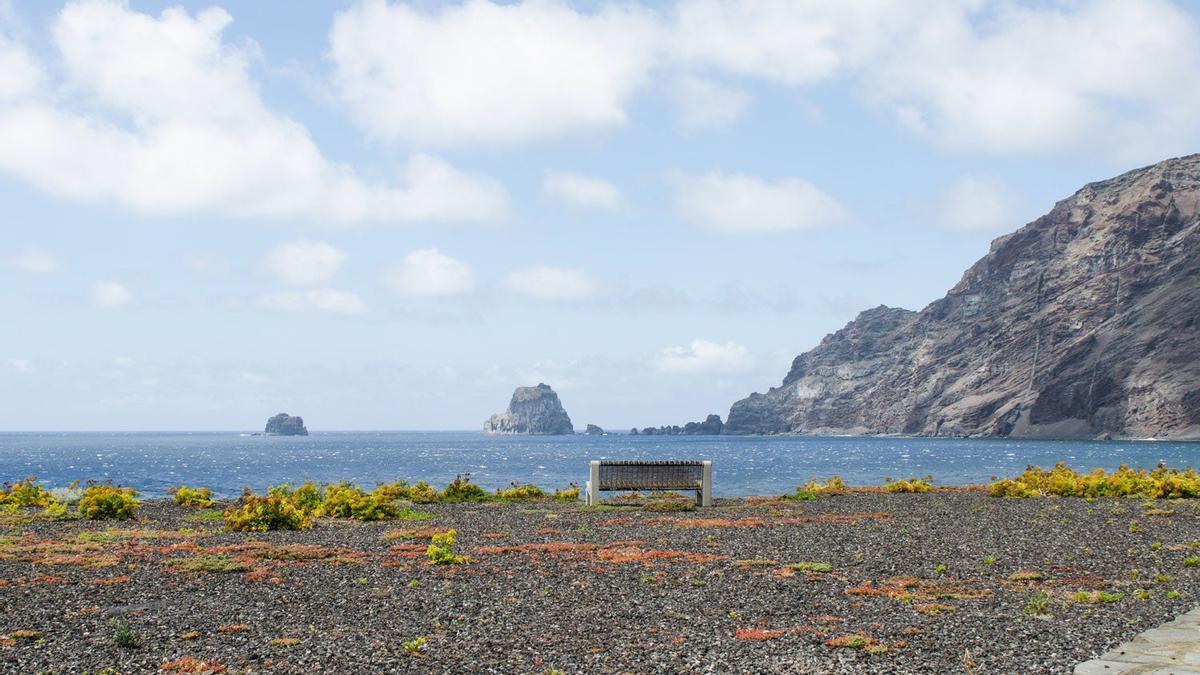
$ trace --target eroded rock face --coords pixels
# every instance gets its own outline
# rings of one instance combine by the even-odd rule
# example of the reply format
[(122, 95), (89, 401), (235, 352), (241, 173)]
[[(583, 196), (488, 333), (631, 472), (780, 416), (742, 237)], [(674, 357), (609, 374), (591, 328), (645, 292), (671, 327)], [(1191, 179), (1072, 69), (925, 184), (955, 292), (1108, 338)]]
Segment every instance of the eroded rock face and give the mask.
[(1084, 187), (1043, 217), (992, 243), (989, 253), (969, 269), (949, 293), (919, 312), (883, 307), (868, 310), (810, 351), (797, 357), (781, 386), (734, 403), (723, 433), (847, 433), (1084, 438), (1108, 435), (1122, 437), (1200, 438), (1200, 204), (1200, 154), (1167, 161)]
[(280, 413), (268, 419), (265, 428), (265, 433), (271, 435), (298, 436), (307, 436), (308, 432), (304, 424), (302, 417), (296, 416), (291, 416), (286, 413)]
[(539, 383), (536, 387), (518, 387), (514, 393), (507, 410), (503, 413), (491, 416), (484, 424), (485, 433), (509, 434), (568, 435), (574, 433), (573, 425), (558, 396), (549, 385)]
[(605, 431), (597, 425), (593, 424), (587, 424), (585, 432), (588, 435), (605, 435)]

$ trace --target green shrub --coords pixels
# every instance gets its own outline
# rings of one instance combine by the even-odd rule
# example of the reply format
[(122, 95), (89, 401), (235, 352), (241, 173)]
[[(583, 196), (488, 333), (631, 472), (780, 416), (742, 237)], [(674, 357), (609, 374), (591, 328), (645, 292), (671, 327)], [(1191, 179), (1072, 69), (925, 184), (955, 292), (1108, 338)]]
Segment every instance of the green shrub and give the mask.
[(892, 493), (913, 493), (920, 494), (930, 492), (933, 488), (930, 480), (914, 478), (909, 478), (908, 480), (888, 481), (885, 486), (885, 490)]
[(482, 488), (470, 482), (470, 474), (462, 474), (457, 476), (439, 495), (439, 501), (447, 503), (479, 502), (488, 499), (488, 495)]
[(231, 531), (297, 530), (311, 528), (311, 522), (305, 513), (289, 500), (281, 496), (273, 495), (262, 497), (254, 495), (246, 491), (237, 504), (223, 513), (226, 528)]
[(437, 491), (433, 486), (423, 481), (419, 481), (410, 488), (408, 498), (411, 502), (421, 504), (436, 503), (439, 498)]
[(69, 506), (65, 503), (56, 501), (51, 503), (45, 507), (41, 515), (46, 519), (59, 521), (74, 520), (82, 517), (78, 513), (70, 510)]
[(846, 493), (849, 487), (836, 475), (824, 483), (820, 483), (814, 479), (803, 486), (803, 488), (798, 487), (797, 491), (804, 491), (809, 492), (818, 496), (833, 495), (838, 495)]
[(1038, 591), (1029, 596), (1023, 610), (1026, 615), (1035, 616), (1043, 616), (1047, 614), (1050, 606), (1050, 596), (1043, 592)]
[(783, 498), (801, 501), (810, 501), (818, 499), (818, 495), (815, 493), (805, 489), (801, 486), (797, 486), (796, 490), (794, 493), (783, 495)]
[(87, 487), (78, 505), (79, 512), (82, 517), (92, 520), (106, 520), (111, 519), (122, 520), (134, 518), (141, 503), (136, 499), (138, 492), (130, 488), (123, 488), (109, 484), (98, 484)]
[(0, 505), (12, 505), (18, 507), (47, 507), (54, 501), (51, 494), (36, 482), (37, 478), (32, 476), (12, 484), (4, 484), (0, 489)]
[(310, 481), (307, 481), (297, 488), (293, 488), (290, 483), (268, 488), (268, 494), (285, 499), (293, 506), (305, 515), (312, 515), (320, 507), (323, 500), (320, 487)]
[(454, 553), (456, 530), (451, 529), (447, 531), (433, 534), (426, 553), (431, 562), (435, 564), (462, 564), (470, 562), (468, 558)]
[(388, 484), (381, 484), (377, 486), (373, 492), (373, 495), (380, 499), (388, 501), (405, 500), (411, 500), (411, 495), (412, 487), (405, 481), (400, 481)]
[(1080, 474), (1061, 462), (1049, 471), (1031, 465), (1019, 476), (994, 482), (989, 489), (991, 495), (998, 497), (1036, 497), (1049, 495), (1090, 498), (1103, 497), (1182, 498), (1200, 498), (1200, 474), (1191, 468), (1180, 470), (1160, 464), (1154, 470), (1132, 469), (1125, 464), (1110, 474), (1101, 469), (1096, 469), (1087, 474)]
[(406, 653), (413, 656), (417, 656), (421, 654), (427, 641), (424, 636), (420, 636), (410, 641), (402, 642), (402, 647)]
[(396, 517), (399, 511), (388, 497), (389, 492), (367, 494), (350, 482), (326, 486), (324, 492), (324, 500), (315, 512), (317, 516), (354, 519), (364, 521), (377, 521)]
[(135, 634), (130, 624), (127, 620), (119, 618), (114, 618), (111, 624), (114, 630), (113, 639), (114, 644), (120, 648), (132, 648), (137, 646), (137, 642)]
[(534, 499), (541, 498), (546, 496), (543, 490), (537, 486), (532, 484), (528, 484), (520, 485), (513, 481), (507, 489), (498, 489), (496, 495), (502, 499), (515, 500)]
[(580, 489), (577, 484), (572, 483), (567, 489), (556, 490), (553, 496), (556, 500), (567, 502), (571, 502), (578, 501), (580, 494)]
[(209, 508), (214, 505), (213, 494), (212, 490), (205, 487), (191, 488), (185, 485), (174, 488), (172, 491), (175, 503), (182, 506), (200, 508)]

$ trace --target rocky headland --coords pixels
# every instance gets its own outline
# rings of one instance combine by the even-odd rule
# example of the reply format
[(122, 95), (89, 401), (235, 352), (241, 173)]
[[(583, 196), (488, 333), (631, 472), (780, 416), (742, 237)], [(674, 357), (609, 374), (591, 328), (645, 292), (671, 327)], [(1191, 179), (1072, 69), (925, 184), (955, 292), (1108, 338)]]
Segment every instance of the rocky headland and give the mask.
[(569, 435), (574, 433), (573, 425), (558, 396), (551, 387), (540, 382), (536, 387), (519, 387), (515, 390), (509, 405), (505, 412), (491, 416), (484, 424), (484, 432), (494, 434)]
[(1039, 219), (993, 242), (988, 253), (970, 268), (948, 293), (919, 312), (882, 306), (866, 311), (813, 349), (797, 356), (780, 386), (733, 403), (723, 433), (892, 434), (1066, 438), (1121, 437), (1200, 438), (1200, 180), (1200, 154), (1166, 161), (1086, 186)]
[(304, 424), (303, 418), (299, 416), (291, 416), (286, 413), (280, 413), (268, 419), (265, 428), (264, 433), (268, 435), (295, 436), (308, 436), (308, 431)]

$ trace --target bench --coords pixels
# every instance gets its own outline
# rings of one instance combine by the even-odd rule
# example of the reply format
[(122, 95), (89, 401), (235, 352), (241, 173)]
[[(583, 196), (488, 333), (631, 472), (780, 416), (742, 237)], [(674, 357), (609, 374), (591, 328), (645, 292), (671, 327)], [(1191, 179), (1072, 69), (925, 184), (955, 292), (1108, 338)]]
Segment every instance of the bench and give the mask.
[(586, 484), (586, 501), (588, 505), (599, 504), (599, 491), (627, 490), (632, 491), (655, 490), (696, 490), (698, 505), (707, 507), (712, 505), (712, 461), (646, 460), (595, 460), (590, 462), (589, 479)]

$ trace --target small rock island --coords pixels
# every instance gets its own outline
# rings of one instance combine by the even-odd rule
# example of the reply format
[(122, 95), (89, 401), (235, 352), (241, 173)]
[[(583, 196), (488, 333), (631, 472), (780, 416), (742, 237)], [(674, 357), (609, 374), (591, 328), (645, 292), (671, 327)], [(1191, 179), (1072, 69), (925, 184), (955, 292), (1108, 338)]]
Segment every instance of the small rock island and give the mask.
[(566, 435), (574, 434), (574, 427), (568, 414), (563, 407), (558, 396), (551, 387), (540, 382), (536, 387), (519, 387), (515, 390), (507, 410), (503, 413), (492, 415), (484, 424), (484, 433), (495, 434)]
[(308, 431), (304, 424), (303, 418), (299, 416), (291, 416), (286, 413), (280, 413), (268, 419), (264, 431), (266, 435), (295, 436), (308, 436)]
[(630, 435), (721, 435), (724, 425), (719, 415), (709, 414), (703, 422), (690, 422), (681, 427), (677, 425), (655, 427), (646, 427), (639, 432), (637, 428), (630, 429)]

